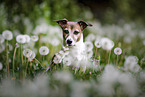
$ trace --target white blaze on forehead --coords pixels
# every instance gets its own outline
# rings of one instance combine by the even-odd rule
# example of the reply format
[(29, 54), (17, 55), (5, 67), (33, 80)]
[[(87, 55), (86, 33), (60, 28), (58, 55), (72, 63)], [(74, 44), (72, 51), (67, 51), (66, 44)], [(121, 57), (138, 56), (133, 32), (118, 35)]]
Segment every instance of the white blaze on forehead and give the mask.
[(68, 30), (68, 28), (63, 29), (66, 30)]

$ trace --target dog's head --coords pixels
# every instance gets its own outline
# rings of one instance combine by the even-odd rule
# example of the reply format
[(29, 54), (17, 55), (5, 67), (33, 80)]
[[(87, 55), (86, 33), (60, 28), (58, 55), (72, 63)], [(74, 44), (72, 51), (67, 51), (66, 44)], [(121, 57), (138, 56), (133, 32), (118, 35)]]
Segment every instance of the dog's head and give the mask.
[(72, 22), (70, 22), (66, 19), (63, 19), (55, 21), (59, 24), (63, 31), (63, 45), (66, 46), (72, 46), (77, 45), (75, 44), (81, 41), (83, 42), (83, 30), (88, 26), (92, 26), (92, 25), (84, 21)]

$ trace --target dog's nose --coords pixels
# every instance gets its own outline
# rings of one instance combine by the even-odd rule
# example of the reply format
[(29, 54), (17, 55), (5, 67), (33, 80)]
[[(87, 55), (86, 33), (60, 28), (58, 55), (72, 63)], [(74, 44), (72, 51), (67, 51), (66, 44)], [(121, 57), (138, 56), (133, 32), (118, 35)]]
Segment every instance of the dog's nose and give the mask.
[(72, 42), (72, 41), (68, 39), (67, 42), (67, 44), (71, 44)]

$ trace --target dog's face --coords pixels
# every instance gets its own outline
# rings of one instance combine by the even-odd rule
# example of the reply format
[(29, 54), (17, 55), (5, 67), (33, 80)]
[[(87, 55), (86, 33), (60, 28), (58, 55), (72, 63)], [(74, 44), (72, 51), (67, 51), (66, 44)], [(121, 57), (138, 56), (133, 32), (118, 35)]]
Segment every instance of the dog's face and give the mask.
[(83, 36), (83, 30), (88, 26), (92, 26), (92, 25), (83, 21), (75, 22), (68, 22), (68, 20), (66, 19), (62, 19), (57, 21), (56, 21), (61, 27), (63, 31), (63, 45), (66, 46), (73, 46), (78, 42), (80, 41)]

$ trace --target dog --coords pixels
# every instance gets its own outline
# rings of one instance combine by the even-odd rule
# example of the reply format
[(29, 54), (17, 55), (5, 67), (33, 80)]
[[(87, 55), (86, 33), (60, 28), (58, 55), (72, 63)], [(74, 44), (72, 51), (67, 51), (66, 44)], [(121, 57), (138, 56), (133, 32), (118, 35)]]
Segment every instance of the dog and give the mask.
[[(72, 54), (78, 58), (78, 61), (81, 57), (79, 56), (80, 54), (84, 49), (83, 37), (83, 33), (84, 29), (88, 26), (92, 26), (92, 25), (86, 22), (81, 20), (82, 21), (75, 22), (71, 22), (66, 19), (62, 19), (60, 20), (54, 21), (57, 22), (62, 29), (63, 33), (63, 38), (62, 49), (63, 51), (67, 50), (72, 51), (72, 50), (77, 52), (77, 54)], [(54, 62), (55, 57), (56, 59), (56, 55), (59, 53), (56, 53), (53, 57), (49, 65), (46, 70), (47, 72), (50, 68), (51, 70), (52, 65), (56, 64)], [(58, 63), (60, 63), (59, 61)]]

